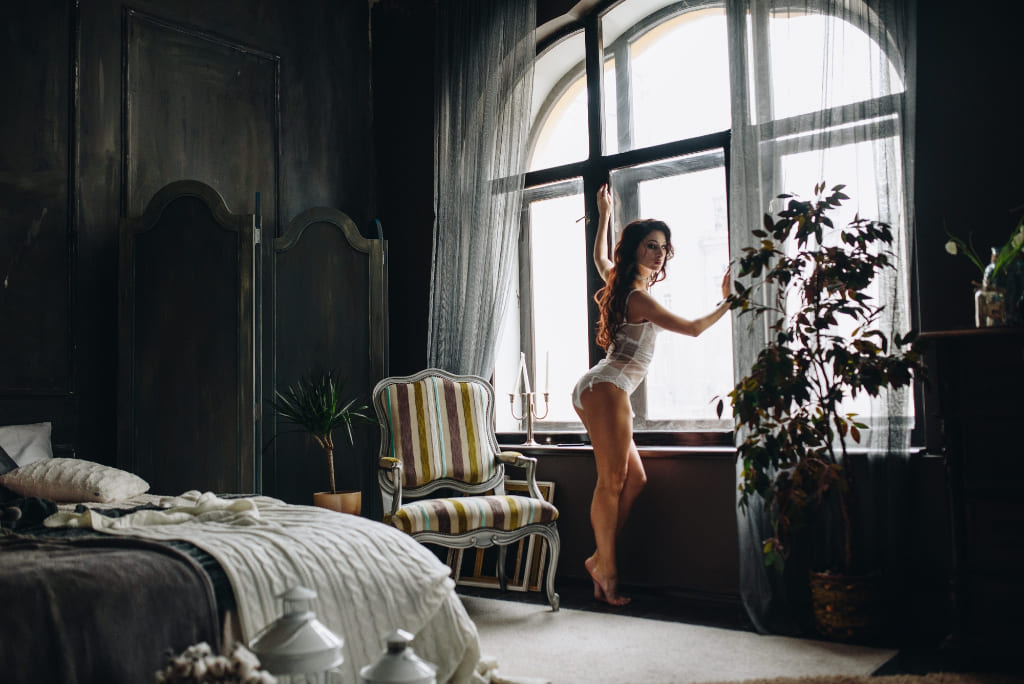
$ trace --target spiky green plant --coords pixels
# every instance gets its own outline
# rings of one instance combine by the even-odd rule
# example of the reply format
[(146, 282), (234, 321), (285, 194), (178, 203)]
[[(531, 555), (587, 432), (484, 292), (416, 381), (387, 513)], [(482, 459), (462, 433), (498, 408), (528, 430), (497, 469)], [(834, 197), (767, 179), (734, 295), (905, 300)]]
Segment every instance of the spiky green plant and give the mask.
[(335, 482), (333, 431), (339, 428), (344, 428), (350, 444), (354, 444), (353, 426), (357, 423), (369, 423), (376, 424), (376, 420), (368, 414), (368, 405), (357, 397), (342, 400), (342, 392), (346, 381), (338, 378), (335, 371), (312, 373), (299, 379), (297, 383), (288, 387), (284, 392), (275, 391), (275, 399), (270, 402), (283, 420), (300, 426), (310, 433), (327, 455), (330, 489), (331, 493), (337, 493)]

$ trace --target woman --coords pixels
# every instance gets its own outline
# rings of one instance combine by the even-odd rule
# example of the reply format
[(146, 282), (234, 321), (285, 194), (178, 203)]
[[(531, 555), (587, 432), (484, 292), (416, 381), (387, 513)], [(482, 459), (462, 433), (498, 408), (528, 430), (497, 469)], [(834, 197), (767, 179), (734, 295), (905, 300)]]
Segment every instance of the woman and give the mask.
[(664, 222), (653, 220), (637, 220), (625, 227), (614, 252), (614, 262), (608, 257), (608, 234), (612, 204), (609, 187), (605, 184), (598, 191), (599, 222), (594, 253), (595, 264), (606, 285), (595, 295), (600, 309), (597, 343), (607, 350), (607, 356), (581, 377), (573, 391), (574, 406), (590, 437), (597, 469), (597, 481), (591, 504), (591, 520), (597, 548), (584, 564), (593, 581), (595, 598), (616, 606), (626, 605), (630, 599), (619, 595), (617, 585), (616, 540), (635, 500), (646, 482), (646, 475), (632, 436), (632, 411), (629, 396), (645, 377), (653, 353), (656, 334), (663, 330), (696, 337), (720, 319), (729, 309), (730, 279), (728, 270), (721, 281), (723, 299), (710, 314), (694, 320), (688, 320), (674, 314), (659, 304), (647, 291), (653, 284), (665, 278), (665, 264), (673, 255), (670, 230)]

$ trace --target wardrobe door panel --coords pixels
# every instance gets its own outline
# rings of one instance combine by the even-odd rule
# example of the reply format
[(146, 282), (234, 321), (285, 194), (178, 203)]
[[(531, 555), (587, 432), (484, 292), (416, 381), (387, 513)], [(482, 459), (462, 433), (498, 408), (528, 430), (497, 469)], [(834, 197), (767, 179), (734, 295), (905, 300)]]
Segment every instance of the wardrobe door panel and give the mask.
[(122, 466), (148, 480), (154, 493), (177, 494), (190, 489), (220, 492), (251, 492), (256, 490), (254, 387), (254, 258), (253, 215), (230, 215), (220, 196), (206, 185), (193, 181), (179, 181), (159, 191), (141, 217), (126, 221), (122, 229), (121, 328), (121, 398), (119, 402), (119, 456)]
[[(273, 332), (273, 367), (269, 367), (263, 396), (268, 397), (314, 371), (336, 370), (345, 381), (344, 396), (359, 396), (369, 405), (371, 390), (384, 374), (383, 285), (383, 241), (363, 238), (349, 217), (335, 209), (319, 208), (306, 211), (289, 224), (283, 236), (274, 241), (272, 261), (272, 307), (264, 306), (265, 316)], [(271, 444), (264, 456), (266, 482), (274, 484), (272, 494), (299, 503), (310, 503), (312, 492), (326, 490), (328, 483), (327, 467), (322, 450), (308, 436), (268, 414), (263, 417)], [(341, 429), (334, 436), (338, 488), (364, 490), (363, 509), (372, 511), (376, 497), (368, 493), (376, 483), (368, 478), (370, 464), (376, 464), (378, 431), (370, 425), (360, 425), (355, 432), (353, 446)]]

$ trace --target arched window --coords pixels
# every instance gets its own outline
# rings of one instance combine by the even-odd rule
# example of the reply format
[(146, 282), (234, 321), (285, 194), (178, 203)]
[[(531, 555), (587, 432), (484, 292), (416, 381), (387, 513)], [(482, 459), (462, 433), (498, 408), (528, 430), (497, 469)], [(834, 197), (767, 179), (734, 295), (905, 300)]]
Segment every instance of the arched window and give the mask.
[[(826, 168), (831, 183), (845, 183), (859, 204), (848, 211), (887, 220), (899, 229), (905, 224), (899, 116), (903, 86), (897, 52), (885, 41), (879, 18), (855, 2), (842, 17), (791, 8), (781, 3), (755, 14), (740, 2), (624, 0), (600, 5), (578, 25), (542, 49), (536, 62), (531, 140), (523, 217), (518, 287), (506, 322), (494, 372), (499, 397), (513, 391), (520, 354), (526, 356), (538, 392), (549, 391), (549, 416), (534, 426), (537, 433), (579, 433), (582, 429), (569, 401), (572, 384), (604, 352), (594, 343), (597, 310), (592, 297), (602, 284), (591, 264), (594, 225), (579, 218), (595, 211), (592, 199), (601, 182), (611, 182), (615, 205), (613, 232), (635, 218), (660, 218), (670, 225), (676, 256), (668, 265), (668, 279), (652, 288), (652, 295), (685, 318), (707, 314), (719, 298), (718, 281), (749, 226), (730, 226), (735, 163), (756, 217), (779, 192), (809, 192)], [(648, 378), (632, 397), (637, 443), (731, 442), (731, 421), (716, 418), (712, 398), (726, 395), (733, 385), (734, 350), (740, 345), (727, 318), (696, 339), (662, 333)], [(498, 411), (499, 432), (522, 429), (508, 411)], [(737, 134), (757, 158), (736, 160), (733, 147)], [(764, 184), (749, 188), (752, 174)]]

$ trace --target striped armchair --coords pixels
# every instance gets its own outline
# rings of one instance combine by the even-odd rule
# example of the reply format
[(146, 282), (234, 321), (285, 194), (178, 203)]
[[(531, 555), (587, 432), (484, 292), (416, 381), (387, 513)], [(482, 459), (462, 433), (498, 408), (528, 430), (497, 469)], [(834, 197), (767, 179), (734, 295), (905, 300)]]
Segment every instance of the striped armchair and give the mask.
[[(422, 541), (455, 548), (498, 546), (498, 578), (502, 590), (506, 590), (505, 553), (507, 546), (535, 533), (547, 541), (550, 551), (546, 579), (546, 594), (553, 611), (558, 611), (559, 599), (553, 588), (560, 544), (557, 528), (558, 510), (542, 497), (536, 482), (536, 459), (518, 453), (499, 451), (493, 427), (494, 396), (491, 384), (476, 376), (454, 375), (439, 369), (428, 369), (410, 376), (385, 378), (374, 387), (373, 402), (382, 429), (378, 477), (383, 499), (384, 521)], [(506, 464), (524, 469), (530, 496), (506, 496), (504, 486)], [(442, 489), (456, 496), (427, 496)]]

